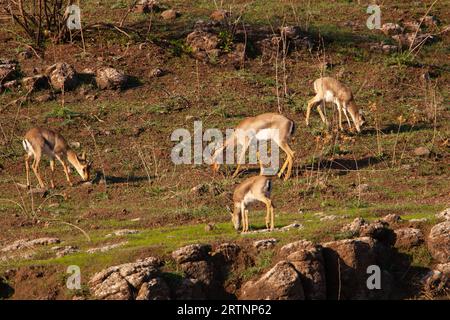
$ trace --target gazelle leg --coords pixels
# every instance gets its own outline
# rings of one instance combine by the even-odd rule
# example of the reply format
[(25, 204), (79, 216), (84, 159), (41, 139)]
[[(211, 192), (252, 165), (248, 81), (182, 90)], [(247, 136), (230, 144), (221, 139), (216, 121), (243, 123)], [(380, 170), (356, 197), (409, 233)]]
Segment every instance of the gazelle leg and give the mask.
[(245, 232), (248, 232), (249, 230), (249, 225), (248, 214), (248, 210), (246, 209), (244, 210), (245, 222)]
[(66, 176), (66, 179), (69, 185), (72, 186), (73, 186), (73, 185), (70, 178), (69, 171), (68, 167), (64, 160), (63, 160), (59, 157), (57, 157), (57, 160), (60, 162), (63, 167), (64, 172)]
[(242, 162), (244, 161), (245, 155), (247, 148), (247, 144), (244, 144), (240, 155), (239, 156), (239, 157), (236, 169), (232, 176), (232, 178), (236, 177), (238, 175), (241, 165)]
[(27, 153), (24, 158), (25, 158), (26, 177), (27, 181), (27, 187), (29, 188), (31, 187), (30, 178), (30, 165), (29, 163), (30, 157)]
[(315, 104), (319, 102), (317, 99), (317, 96), (315, 96), (315, 97), (309, 100), (308, 102), (306, 116), (306, 125), (309, 126), (309, 120), (312, 107), (313, 108)]
[(328, 122), (328, 121), (325, 116), (322, 110), (322, 106), (320, 103), (318, 106), (317, 104), (317, 109), (323, 123), (325, 123), (328, 128), (329, 123)]
[[(285, 143), (280, 143), (280, 148), (286, 153), (287, 157), (286, 162), (287, 160), (287, 172), (284, 179), (287, 180), (291, 175), (294, 158), (295, 153), (290, 147), (287, 143), (283, 142)], [(279, 177), (281, 176), (280, 174)]]
[(45, 188), (45, 185), (41, 177), (39, 172), (40, 154), (35, 154), (33, 163), (32, 165), (32, 169), (35, 175), (38, 180), (39, 184), (42, 187), (40, 188)]
[[(274, 227), (272, 213), (272, 202), (269, 198), (265, 197), (262, 199), (261, 200), (265, 203), (267, 212), (266, 215), (266, 228), (272, 230), (273, 230)], [(270, 229), (269, 226), (269, 219), (270, 221)]]
[(272, 202), (271, 203), (270, 209), (271, 213), (271, 230), (275, 229), (274, 228), (274, 208)]
[(55, 165), (55, 161), (54, 159), (50, 159), (50, 163), (51, 177), (50, 175), (51, 188), (55, 189), (53, 188), (55, 188), (53, 177), (54, 178)]
[(347, 109), (345, 104), (344, 103), (344, 107), (343, 109), (345, 117), (346, 117), (349, 128), (350, 130), (351, 128), (351, 123), (349, 118), (348, 115)]
[(339, 102), (335, 103), (337, 104), (338, 111), (338, 115), (339, 129), (342, 131), (344, 131), (342, 124), (342, 107), (340, 103)]
[(261, 159), (259, 151), (257, 151), (256, 155), (259, 163), (260, 171), (260, 175), (263, 175), (264, 169)]

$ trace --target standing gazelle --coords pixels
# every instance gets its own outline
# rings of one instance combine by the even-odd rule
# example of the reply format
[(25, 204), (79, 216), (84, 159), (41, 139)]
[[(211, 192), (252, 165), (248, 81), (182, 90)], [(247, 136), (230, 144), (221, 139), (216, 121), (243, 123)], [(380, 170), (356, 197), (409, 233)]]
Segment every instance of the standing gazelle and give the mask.
[(311, 109), (316, 106), (322, 120), (328, 127), (328, 122), (321, 107), (322, 102), (331, 102), (337, 104), (339, 119), (339, 127), (343, 132), (342, 121), (342, 110), (351, 129), (351, 124), (348, 115), (349, 112), (358, 133), (365, 122), (365, 120), (361, 111), (355, 103), (351, 89), (336, 79), (329, 77), (323, 77), (314, 81), (314, 88), (316, 96), (308, 101), (306, 117), (306, 124), (308, 127)]
[(266, 206), (267, 213), (266, 214), (265, 221), (267, 229), (273, 230), (274, 226), (274, 220), (273, 205), (270, 196), (272, 189), (272, 185), (273, 183), (271, 177), (261, 175), (248, 178), (236, 187), (233, 196), (233, 200), (234, 208), (232, 214), (232, 222), (235, 230), (239, 230), (242, 223), (242, 232), (247, 232), (249, 228), (247, 205), (257, 201), (263, 202)]
[[(218, 172), (220, 165), (216, 160), (219, 154), (230, 144), (242, 146), (241, 152), (238, 156), (237, 167), (233, 175), (234, 178), (239, 172), (240, 166), (245, 157), (246, 151), (254, 138), (259, 141), (272, 140), (286, 153), (287, 157), (278, 174), (279, 178), (287, 168), (287, 172), (285, 176), (285, 180), (289, 179), (292, 169), (294, 156), (294, 152), (290, 147), (288, 142), (292, 137), (295, 131), (295, 122), (284, 116), (276, 113), (265, 113), (254, 117), (250, 117), (245, 119), (239, 123), (231, 137), (225, 141), (225, 143), (215, 151), (212, 157), (212, 168), (214, 172)], [(262, 175), (262, 166), (260, 160), (261, 173)]]
[(22, 140), (23, 146), (26, 152), (25, 158), (25, 162), (27, 178), (27, 186), (30, 187), (29, 161), (33, 157), (33, 162), (31, 167), (42, 189), (46, 187), (39, 173), (39, 165), (42, 155), (46, 155), (50, 158), (51, 180), (51, 187), (54, 188), (54, 184), (53, 177), (55, 165), (55, 158), (62, 164), (67, 180), (70, 186), (72, 185), (69, 174), (68, 162), (74, 167), (84, 181), (89, 179), (91, 163), (86, 160), (86, 155), (83, 151), (82, 157), (78, 157), (76, 153), (72, 150), (70, 148), (63, 137), (59, 134), (50, 130), (36, 127), (31, 129), (26, 133), (23, 142)]

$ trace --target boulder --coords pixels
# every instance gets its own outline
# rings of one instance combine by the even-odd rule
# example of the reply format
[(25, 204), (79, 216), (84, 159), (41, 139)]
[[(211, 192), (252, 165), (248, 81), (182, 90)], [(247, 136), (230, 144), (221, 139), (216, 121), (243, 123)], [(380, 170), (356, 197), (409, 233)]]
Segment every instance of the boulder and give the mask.
[(74, 89), (78, 84), (78, 79), (77, 74), (73, 66), (64, 62), (60, 63), (57, 63), (51, 66), (46, 69), (45, 73), (48, 77), (53, 88), (57, 90), (61, 90), (68, 91)]
[(49, 81), (48, 83), (48, 78), (44, 75), (34, 75), (36, 76), (27, 77), (23, 78), (21, 82), (23, 87), (28, 91), (35, 90), (43, 89), (48, 87)]
[(151, 279), (159, 276), (161, 263), (159, 260), (153, 257), (149, 257), (147, 258), (138, 260), (133, 263), (128, 263), (110, 267), (94, 275), (89, 282), (91, 293), (96, 299), (117, 300), (125, 300), (132, 299), (135, 292), (139, 291), (144, 282), (147, 282)]
[(143, 283), (137, 295), (136, 300), (170, 300), (170, 289), (165, 281), (161, 277), (156, 277), (145, 283)]
[(433, 257), (435, 259), (441, 263), (445, 263), (450, 262), (450, 221), (445, 221), (434, 226), (431, 230), (428, 237), (427, 242), (428, 249)]
[(396, 238), (395, 247), (400, 248), (409, 249), (415, 246), (417, 246), (423, 243), (424, 241), (424, 236), (421, 230), (420, 229), (412, 228), (401, 228), (395, 230)]
[(360, 237), (370, 237), (377, 240), (386, 245), (390, 246), (394, 245), (395, 241), (395, 234), (391, 228), (390, 230), (388, 223), (384, 221), (379, 220), (362, 226), (360, 232)]
[(436, 265), (434, 269), (427, 273), (421, 280), (423, 287), (424, 291), (433, 297), (438, 296), (446, 296), (450, 291), (450, 263), (446, 263), (444, 264), (440, 264)]
[(159, 3), (157, 0), (138, 0), (136, 4), (134, 10), (135, 8), (135, 12), (142, 13), (148, 13), (158, 11), (160, 10)]
[(327, 289), (327, 295), (328, 299), (361, 299), (386, 298), (389, 294), (390, 285), (389, 283), (391, 279), (387, 273), (383, 273), (381, 290), (369, 290), (366, 283), (368, 275), (367, 268), (372, 265), (377, 265), (382, 268), (378, 258), (381, 255), (386, 255), (384, 246), (380, 246), (377, 240), (367, 237), (361, 237), (359, 238), (342, 240), (330, 242), (323, 244), (323, 254), (326, 273)]
[(165, 20), (172, 20), (176, 19), (179, 14), (178, 13), (178, 12), (172, 9), (170, 9), (163, 11), (161, 14), (161, 18)]
[(269, 238), (271, 239), (267, 239), (257, 240), (253, 242), (253, 247), (257, 249), (257, 250), (261, 250), (270, 249), (274, 247), (277, 242), (277, 239), (273, 238)]
[(17, 61), (11, 59), (1, 58), (0, 59), (0, 83), (2, 83), (8, 80), (12, 80), (17, 74), (18, 66)]
[(390, 225), (394, 225), (400, 223), (402, 220), (400, 216), (396, 214), (389, 214), (381, 218), (381, 221), (387, 222)]
[(240, 299), (247, 300), (304, 300), (304, 294), (300, 275), (292, 264), (286, 261), (281, 261), (266, 273), (257, 281), (250, 281), (244, 284), (242, 288), (241, 287)]
[(222, 9), (218, 9), (218, 10), (213, 11), (210, 16), (210, 19), (214, 21), (222, 21), (230, 17), (230, 12)]
[(181, 264), (187, 262), (205, 260), (209, 259), (209, 253), (211, 250), (211, 246), (207, 244), (192, 244), (178, 249), (172, 253), (172, 257), (174, 258), (177, 263)]
[(290, 254), (300, 250), (310, 250), (315, 248), (316, 247), (314, 243), (310, 241), (306, 240), (300, 240), (295, 242), (294, 242), (284, 245), (280, 250), (280, 255), (284, 257), (288, 256)]
[(341, 232), (348, 232), (352, 234), (353, 235), (359, 235), (361, 230), (364, 225), (367, 225), (367, 222), (362, 218), (360, 217), (356, 217), (351, 223), (346, 225), (341, 228)]
[(390, 36), (402, 33), (404, 30), (400, 25), (393, 23), (386, 23), (384, 24), (383, 24), (380, 30), (386, 35)]
[(294, 267), (298, 271), (300, 275), (305, 297), (307, 300), (325, 300), (327, 296), (326, 293), (326, 283), (324, 263), (321, 246), (316, 246), (298, 250), (288, 255), (287, 259)]
[(201, 52), (201, 51), (210, 52), (211, 50), (218, 49), (219, 43), (219, 38), (215, 34), (203, 31), (197, 30), (192, 32), (187, 35), (186, 42), (191, 48), (194, 53)]
[(450, 219), (450, 208), (446, 208), (446, 209), (436, 214), (436, 218), (441, 219), (443, 219), (449, 221)]
[(98, 88), (103, 90), (106, 89), (110, 90), (115, 89), (122, 89), (127, 85), (128, 77), (122, 72), (110, 67), (102, 67), (97, 70), (95, 80)]
[(202, 260), (200, 261), (190, 261), (180, 264), (180, 268), (184, 274), (187, 278), (196, 279), (206, 286), (210, 286), (214, 280), (214, 269), (212, 265), (209, 261)]

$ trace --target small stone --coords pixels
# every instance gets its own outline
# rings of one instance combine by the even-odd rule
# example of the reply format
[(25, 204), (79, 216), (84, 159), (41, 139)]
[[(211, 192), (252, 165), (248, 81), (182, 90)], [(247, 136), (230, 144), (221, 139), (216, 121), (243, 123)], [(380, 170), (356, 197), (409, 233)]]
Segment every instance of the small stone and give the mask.
[(178, 14), (178, 12), (172, 9), (170, 9), (163, 11), (161, 14), (162, 19), (167, 20), (173, 20), (177, 18)]
[(419, 147), (414, 149), (414, 154), (417, 156), (426, 156), (430, 155), (430, 150), (428, 148), (424, 147)]
[(159, 68), (157, 68), (153, 69), (150, 73), (150, 75), (153, 77), (160, 77), (164, 75), (164, 71), (163, 70)]
[(262, 250), (269, 249), (274, 247), (278, 240), (274, 238), (270, 238), (272, 239), (268, 239), (258, 240), (253, 242), (253, 247), (254, 247), (258, 250)]

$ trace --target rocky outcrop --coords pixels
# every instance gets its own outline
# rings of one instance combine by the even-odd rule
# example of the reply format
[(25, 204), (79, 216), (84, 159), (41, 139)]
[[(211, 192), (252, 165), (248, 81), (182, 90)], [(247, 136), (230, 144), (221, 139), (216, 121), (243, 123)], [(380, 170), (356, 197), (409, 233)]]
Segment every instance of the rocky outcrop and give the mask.
[(432, 297), (437, 296), (444, 296), (450, 294), (450, 263), (446, 263), (444, 264), (440, 264), (436, 265), (434, 269), (429, 272), (422, 278), (423, 290), (428, 293), (428, 295)]
[(51, 66), (46, 69), (45, 73), (49, 79), (52, 86), (55, 90), (61, 90), (68, 91), (74, 89), (78, 85), (79, 81), (77, 74), (73, 66), (64, 62), (60, 62)]
[(170, 300), (170, 289), (166, 282), (160, 277), (155, 278), (149, 280), (149, 281), (142, 284), (137, 295), (136, 300)]
[(352, 234), (353, 235), (359, 235), (361, 230), (364, 225), (367, 225), (367, 223), (363, 218), (359, 217), (356, 217), (351, 223), (346, 225), (343, 228), (342, 226), (341, 232), (347, 232)]
[(368, 289), (367, 284), (367, 268), (372, 265), (383, 266), (380, 262), (379, 256), (385, 254), (386, 249), (375, 239), (368, 237), (362, 237), (358, 238), (342, 240), (330, 242), (323, 244), (323, 253), (325, 265), (327, 286), (327, 297), (330, 299), (366, 299), (387, 298), (390, 290), (390, 277), (386, 274), (382, 278), (382, 289), (373, 291)]
[(0, 250), (2, 252), (7, 252), (19, 250), (26, 248), (29, 248), (37, 246), (43, 246), (51, 244), (56, 244), (61, 242), (58, 238), (44, 237), (43, 238), (39, 238), (31, 240), (26, 239), (22, 239), (18, 240), (7, 246), (6, 246)]
[(399, 228), (401, 229), (396, 229), (395, 232), (396, 238), (395, 247), (400, 248), (409, 249), (415, 246), (417, 246), (423, 243), (424, 241), (424, 236), (421, 230), (416, 228)]
[[(91, 293), (95, 298), (109, 300), (129, 300), (134, 298), (139, 293), (141, 293), (141, 298), (145, 296), (144, 292), (146, 289), (142, 289), (143, 284), (148, 282), (152, 279), (157, 278), (160, 274), (159, 266), (161, 266), (161, 262), (157, 259), (153, 257), (139, 260), (133, 263), (128, 263), (116, 266), (110, 267), (94, 275), (89, 282)], [(163, 279), (158, 279), (159, 287), (163, 286), (161, 283)], [(147, 290), (151, 291), (148, 285), (146, 284)], [(152, 292), (147, 295), (152, 297)], [(151, 283), (154, 284), (155, 280)]]
[(434, 226), (431, 230), (427, 240), (427, 245), (430, 252), (434, 259), (435, 259), (441, 263), (445, 263), (450, 262), (450, 221), (445, 221)]
[(257, 281), (250, 281), (244, 284), (242, 288), (241, 287), (240, 299), (249, 300), (302, 300), (305, 298), (300, 275), (292, 264), (287, 261), (281, 261), (266, 273)]
[(110, 67), (102, 67), (97, 70), (95, 78), (96, 83), (98, 88), (103, 90), (108, 89), (108, 90), (119, 89), (124, 89), (126, 86), (128, 81), (128, 77), (122, 72)]

